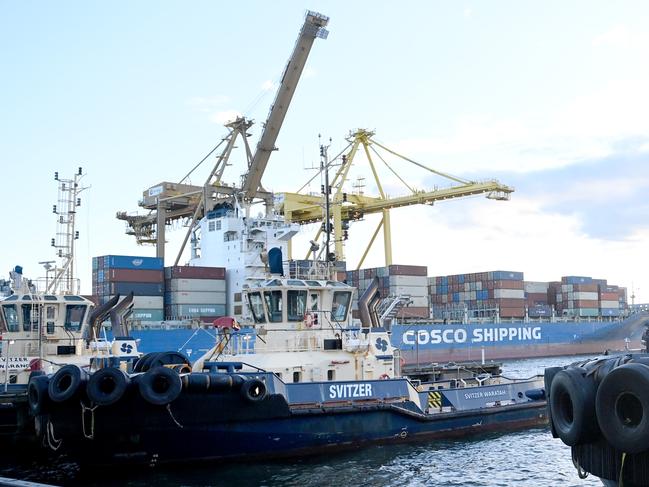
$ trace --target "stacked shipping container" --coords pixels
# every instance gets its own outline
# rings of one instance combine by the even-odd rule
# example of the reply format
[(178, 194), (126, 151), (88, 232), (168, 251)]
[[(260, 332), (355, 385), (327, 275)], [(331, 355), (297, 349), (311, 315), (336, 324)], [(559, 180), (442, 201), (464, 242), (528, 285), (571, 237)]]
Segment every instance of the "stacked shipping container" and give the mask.
[(163, 301), (164, 285), (163, 262), (161, 258), (134, 256), (107, 255), (93, 258), (92, 267), (93, 295), (97, 296), (99, 304), (104, 304), (115, 295), (125, 296), (132, 292), (134, 293), (132, 319), (143, 321), (161, 321), (164, 317), (164, 306)]
[(493, 271), (488, 272), (431, 277), (428, 281), (434, 316), (438, 318), (444, 318), (461, 319), (465, 308), (475, 311), (475, 316), (484, 317), (493, 316), (497, 311), (502, 318), (521, 318), (525, 316), (525, 294), (522, 272), (506, 271)]
[(179, 319), (196, 318), (208, 323), (217, 318), (226, 314), (226, 292), (225, 269), (221, 267), (179, 266), (165, 267), (164, 271), (166, 291), (164, 295), (165, 313), (167, 319), (172, 320)]
[(619, 317), (627, 308), (626, 295), (626, 288), (608, 284), (606, 280), (583, 276), (563, 276), (560, 284), (555, 282), (549, 294), (554, 293), (554, 300), (556, 304), (557, 314), (565, 316), (588, 317), (604, 316)]
[[(394, 296), (410, 296), (410, 304), (400, 309), (396, 315), (396, 319), (407, 318), (428, 318), (430, 313), (429, 302), (427, 294), (427, 267), (423, 266), (401, 265), (392, 265), (385, 267), (373, 268), (350, 271), (346, 271), (346, 283), (357, 288), (359, 297), (368, 287), (374, 278), (378, 276), (379, 284), (379, 292), (381, 297)], [(355, 301), (352, 309), (354, 317), (359, 318), (358, 305)]]

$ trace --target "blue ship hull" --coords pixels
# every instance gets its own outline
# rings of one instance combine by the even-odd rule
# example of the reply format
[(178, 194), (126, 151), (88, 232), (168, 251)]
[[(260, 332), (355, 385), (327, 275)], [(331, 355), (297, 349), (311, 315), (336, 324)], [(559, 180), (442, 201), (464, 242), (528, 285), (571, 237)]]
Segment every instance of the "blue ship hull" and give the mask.
[[(492, 360), (586, 354), (599, 354), (611, 350), (639, 349), (643, 347), (641, 339), (649, 318), (649, 313), (639, 313), (624, 320), (604, 321), (531, 322), (515, 321), (498, 323), (462, 324), (419, 323), (392, 325), (391, 344), (399, 349), (406, 364), (456, 361), (474, 361), (483, 359)], [(186, 354), (193, 362), (215, 345), (215, 334), (214, 330), (168, 329), (133, 330), (132, 335), (141, 340), (139, 348), (142, 352), (177, 350)], [(245, 343), (252, 353), (255, 339), (253, 335)], [(235, 333), (234, 344), (238, 340)], [(243, 329), (241, 335), (247, 333)]]

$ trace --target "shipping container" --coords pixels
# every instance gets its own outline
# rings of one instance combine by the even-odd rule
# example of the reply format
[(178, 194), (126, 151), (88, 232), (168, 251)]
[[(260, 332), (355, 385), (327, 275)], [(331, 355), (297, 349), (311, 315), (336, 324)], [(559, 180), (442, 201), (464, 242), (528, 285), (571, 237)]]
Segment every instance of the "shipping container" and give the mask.
[(199, 291), (217, 291), (226, 292), (226, 281), (219, 279), (182, 279), (176, 278), (165, 281), (165, 288), (167, 292), (178, 291), (188, 292)]
[(201, 291), (191, 292), (174, 291), (165, 293), (165, 305), (182, 304), (201, 304), (205, 303), (220, 304), (226, 304), (226, 293), (221, 291), (207, 292), (199, 292)]
[(499, 312), (500, 318), (523, 318), (525, 315), (525, 310), (524, 306), (519, 308), (500, 308)]
[(619, 309), (619, 301), (617, 300), (603, 300), (599, 302), (599, 307), (603, 309), (606, 308), (612, 308)]
[(552, 315), (552, 310), (551, 306), (547, 305), (536, 305), (538, 306), (528, 307), (528, 315), (530, 318), (551, 317)]
[(389, 265), (388, 268), (388, 272), (390, 276), (397, 275), (422, 276), (427, 276), (428, 270), (426, 266), (408, 265)]
[(166, 279), (184, 278), (191, 279), (225, 279), (226, 270), (222, 267), (189, 266), (175, 266), (171, 267), (165, 267), (164, 270)]
[(597, 292), (574, 292), (573, 295), (574, 295), (573, 299), (578, 300), (597, 300), (598, 296)]
[(524, 284), (524, 290), (528, 293), (532, 293), (547, 294), (549, 287), (549, 282), (525, 281)]
[(163, 270), (131, 269), (112, 268), (105, 271), (99, 271), (97, 282), (107, 281), (112, 282), (131, 282), (154, 283), (162, 283), (164, 280)]
[(106, 284), (108, 291), (103, 294), (116, 295), (114, 294), (126, 295), (132, 292), (137, 296), (162, 296), (164, 293), (164, 284), (160, 283), (144, 283), (122, 282), (112, 282)]
[(582, 276), (563, 276), (561, 280), (562, 280), (562, 283), (567, 284), (589, 284), (593, 281), (592, 277)]
[(165, 307), (165, 312), (167, 319), (172, 319), (176, 317), (189, 317), (212, 316), (214, 317), (225, 316), (226, 312), (225, 304), (196, 304), (186, 305), (180, 304), (182, 305), (169, 305)]
[(132, 269), (159, 270), (163, 270), (163, 259), (155, 257), (133, 256), (112, 255), (103, 256), (103, 269), (110, 269), (115, 268)]
[(524, 276), (524, 272), (504, 271), (494, 271), (491, 273), (493, 277), (490, 277), (490, 279), (497, 280), (508, 280), (523, 281)]
[(601, 316), (612, 316), (616, 317), (621, 315), (621, 310), (617, 307), (614, 307), (610, 308), (601, 308), (600, 310)]
[(130, 317), (131, 320), (148, 321), (164, 321), (164, 311), (162, 308), (158, 309), (139, 309), (133, 308), (132, 313)]
[(494, 283), (494, 289), (502, 289), (519, 290), (523, 291), (524, 287), (523, 286), (523, 281), (507, 280), (495, 280)]
[(498, 299), (503, 298), (511, 299), (512, 298), (520, 299), (524, 299), (524, 292), (521, 288), (520, 290), (516, 289), (494, 289), (494, 298)]

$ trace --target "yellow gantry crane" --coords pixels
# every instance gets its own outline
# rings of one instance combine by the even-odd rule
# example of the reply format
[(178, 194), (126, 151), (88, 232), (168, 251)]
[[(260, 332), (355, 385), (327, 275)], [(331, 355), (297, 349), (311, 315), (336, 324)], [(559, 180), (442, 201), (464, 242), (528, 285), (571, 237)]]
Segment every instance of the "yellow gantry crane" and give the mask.
[[(392, 255), (390, 221), (390, 209), (418, 204), (432, 204), (436, 201), (486, 194), (487, 198), (497, 200), (509, 200), (514, 189), (495, 180), (479, 181), (472, 181), (435, 170), (397, 153), (374, 140), (374, 132), (360, 128), (347, 139), (349, 143), (339, 156), (327, 163), (327, 168), (338, 167), (329, 189), (323, 187), (323, 193), (330, 192), (331, 228), (335, 245), (335, 260), (344, 260), (344, 245), (349, 227), (349, 222), (359, 220), (370, 214), (381, 214), (381, 218), (357, 266), (361, 267), (380, 230), (383, 229), (385, 260), (386, 265), (392, 265)], [(276, 210), (283, 214), (287, 221), (303, 224), (322, 222), (326, 219), (323, 212), (323, 196), (301, 193), (317, 175), (295, 193), (281, 193), (276, 200)], [(429, 190), (418, 190), (411, 187), (385, 159), (379, 152), (377, 148), (446, 180), (451, 183), (448, 187)], [(365, 196), (362, 192), (350, 193), (345, 192), (344, 187), (356, 155), (361, 148), (366, 155), (380, 196)], [(409, 194), (392, 198), (386, 194), (380, 180), (377, 165), (373, 156), (386, 166), (395, 177), (409, 190)], [(315, 241), (321, 236), (325, 225), (318, 230)]]

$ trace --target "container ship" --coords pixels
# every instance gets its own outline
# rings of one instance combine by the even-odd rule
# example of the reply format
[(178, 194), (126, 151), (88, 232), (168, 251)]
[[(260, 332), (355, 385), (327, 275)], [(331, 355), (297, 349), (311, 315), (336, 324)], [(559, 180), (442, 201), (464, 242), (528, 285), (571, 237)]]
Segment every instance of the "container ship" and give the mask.
[[(525, 281), (523, 272), (501, 271), (429, 277), (425, 266), (394, 265), (384, 267), (338, 272), (338, 279), (355, 288), (362, 294), (376, 279), (381, 300), (376, 309), (377, 316), (390, 332), (392, 345), (400, 350), (403, 363), (407, 365), (568, 355), (639, 349), (649, 316), (646, 311), (630, 312), (626, 289), (589, 276), (565, 276), (554, 282)], [(164, 266), (161, 258), (109, 255), (93, 258), (93, 299), (101, 305), (116, 295), (135, 294), (131, 325), (133, 335), (141, 340), (142, 351), (179, 350), (194, 358), (213, 346), (216, 336), (211, 325), (219, 316), (233, 316), (243, 324), (251, 318), (246, 305), (241, 306), (240, 290), (250, 279), (232, 290), (228, 288), (226, 276), (238, 270), (204, 266)], [(242, 329), (234, 340), (241, 347), (254, 348), (255, 336)], [(356, 299), (352, 305), (353, 318), (360, 319), (358, 304)], [(295, 261), (294, 268), (304, 267), (305, 262)]]

